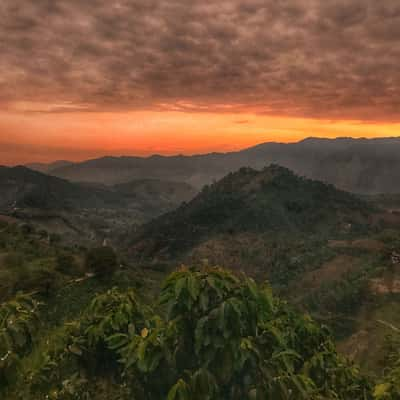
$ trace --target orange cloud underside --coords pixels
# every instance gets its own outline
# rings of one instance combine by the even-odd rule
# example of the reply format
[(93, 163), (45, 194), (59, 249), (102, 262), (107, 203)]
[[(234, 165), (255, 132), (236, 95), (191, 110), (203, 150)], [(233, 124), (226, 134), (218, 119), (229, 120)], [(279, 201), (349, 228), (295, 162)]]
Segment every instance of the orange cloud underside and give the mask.
[(341, 136), (364, 137), (374, 137), (397, 136), (400, 131), (400, 124), (369, 124), (352, 121), (333, 121), (310, 119), (263, 116), (251, 114), (162, 112), (144, 111), (143, 112), (87, 113), (83, 112), (57, 113), (0, 113), (0, 164), (15, 164), (36, 161), (44, 162), (60, 159), (79, 160), (106, 155), (147, 155), (156, 153), (163, 154), (189, 154), (216, 151), (232, 151), (267, 141), (293, 142), (311, 136), (325, 137), (329, 138)]

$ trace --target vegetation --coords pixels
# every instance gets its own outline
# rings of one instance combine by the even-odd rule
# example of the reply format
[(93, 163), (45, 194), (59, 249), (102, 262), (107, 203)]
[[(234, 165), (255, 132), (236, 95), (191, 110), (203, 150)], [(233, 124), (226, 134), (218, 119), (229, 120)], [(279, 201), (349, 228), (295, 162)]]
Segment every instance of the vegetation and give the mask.
[(105, 246), (101, 246), (103, 247), (94, 248), (89, 251), (86, 257), (86, 266), (88, 270), (95, 272), (98, 276), (103, 277), (110, 277), (115, 271), (118, 265), (117, 261), (117, 257), (115, 251), (111, 247)]
[[(119, 247), (100, 246), (96, 238), (87, 247), (67, 245), (64, 236), (31, 223), (0, 223), (0, 333), (0, 397), (9, 400), (65, 399), (167, 400), (204, 399), (309, 399), (313, 400), (354, 399), (399, 399), (399, 335), (395, 335), (382, 347), (387, 332), (396, 330), (400, 320), (395, 316), (400, 292), (400, 272), (396, 259), (400, 249), (399, 229), (393, 222), (394, 214), (386, 214), (351, 195), (324, 184), (297, 177), (284, 168), (272, 166), (260, 172), (245, 168), (204, 189), (193, 201), (139, 229), (132, 228), (133, 241), (125, 242), (105, 223), (98, 212), (97, 228), (113, 236)], [(194, 266), (173, 272), (160, 287), (168, 272), (181, 262)], [(121, 185), (127, 196), (135, 196), (136, 185)], [(352, 361), (339, 354), (333, 342), (339, 343), (342, 352), (351, 356)], [(220, 265), (248, 273), (234, 273), (211, 265)], [(137, 183), (152, 191), (153, 183)], [(354, 360), (364, 360), (369, 359), (358, 367)], [(262, 284), (267, 279), (272, 284)]]
[(112, 388), (116, 399), (263, 399), (372, 399), (372, 385), (354, 366), (338, 355), (326, 328), (318, 326), (310, 317), (297, 314), (284, 302), (274, 297), (268, 285), (258, 285), (246, 277), (237, 277), (222, 269), (212, 268), (197, 270), (183, 268), (169, 276), (162, 289), (158, 303), (163, 311), (159, 316), (149, 307), (142, 304), (137, 294), (131, 289), (123, 292), (113, 289), (95, 297), (81, 317), (67, 324), (40, 349), (40, 356), (36, 363), (28, 363), (14, 385), (9, 385), (5, 392), (9, 398), (37, 399), (43, 396), (53, 399), (102, 399), (102, 392), (98, 385), (100, 381)]
[(2, 388), (6, 387), (15, 382), (22, 357), (27, 354), (32, 350), (34, 334), (38, 326), (38, 310), (40, 303), (35, 300), (30, 296), (20, 294), (14, 299), (0, 305), (0, 393)]
[(77, 272), (78, 266), (76, 261), (73, 255), (67, 252), (60, 252), (57, 256), (56, 260), (56, 264), (55, 267), (58, 272), (65, 274), (73, 274)]
[(22, 226), (10, 224), (0, 228), (0, 301), (3, 299), (12, 298), (18, 291), (31, 292), (39, 292), (47, 296), (58, 287), (61, 286), (73, 276), (77, 277), (82, 274), (82, 270), (80, 266), (83, 252), (77, 249), (62, 247), (62, 243), (49, 241), (47, 236), (43, 236), (42, 232), (31, 230), (28, 231)]
[(396, 400), (400, 398), (400, 330), (396, 328), (396, 334), (388, 337), (386, 361), (384, 367), (384, 376), (381, 382), (375, 387), (374, 397), (378, 400)]
[(374, 208), (349, 193), (340, 191), (329, 185), (299, 177), (287, 169), (273, 165), (261, 171), (245, 168), (230, 174), (211, 186), (206, 186), (194, 200), (144, 226), (133, 238), (131, 242), (132, 254), (138, 258), (151, 257), (175, 258), (184, 255), (202, 243), (220, 235), (233, 237), (243, 233), (284, 235), (291, 239), (306, 235), (318, 235), (321, 239), (333, 234), (343, 235), (365, 230), (367, 226), (368, 216), (374, 212)]

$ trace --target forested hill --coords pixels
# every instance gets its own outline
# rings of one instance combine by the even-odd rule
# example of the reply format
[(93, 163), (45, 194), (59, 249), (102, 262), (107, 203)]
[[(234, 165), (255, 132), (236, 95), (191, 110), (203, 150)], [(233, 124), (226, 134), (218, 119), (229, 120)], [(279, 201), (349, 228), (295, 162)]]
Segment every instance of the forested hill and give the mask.
[(245, 233), (273, 233), (281, 235), (314, 234), (325, 235), (355, 229), (367, 223), (372, 210), (370, 206), (351, 194), (338, 190), (330, 185), (300, 177), (283, 167), (272, 165), (260, 171), (249, 168), (243, 168), (210, 186), (206, 186), (196, 198), (172, 212), (158, 218), (143, 227), (131, 240), (131, 252), (140, 256), (173, 257), (191, 249), (202, 242), (222, 234), (233, 236)]
[(134, 181), (112, 187), (108, 187), (100, 185), (72, 183), (66, 180), (38, 172), (22, 166), (11, 168), (0, 166), (0, 209), (7, 210), (14, 208), (29, 208), (58, 210), (63, 209), (91, 209), (98, 208), (119, 209), (134, 208), (146, 215), (156, 215), (175, 208), (183, 201), (191, 199), (196, 193), (195, 189), (186, 183), (174, 182), (166, 182), (155, 180), (146, 180)]
[(5, 209), (12, 207), (29, 207), (47, 209), (57, 209), (78, 207), (96, 207), (108, 200), (115, 201), (112, 196), (108, 195), (106, 191), (71, 183), (66, 180), (50, 176), (30, 169), (22, 166), (12, 168), (0, 167), (0, 188), (1, 192), (0, 203), (0, 208)]

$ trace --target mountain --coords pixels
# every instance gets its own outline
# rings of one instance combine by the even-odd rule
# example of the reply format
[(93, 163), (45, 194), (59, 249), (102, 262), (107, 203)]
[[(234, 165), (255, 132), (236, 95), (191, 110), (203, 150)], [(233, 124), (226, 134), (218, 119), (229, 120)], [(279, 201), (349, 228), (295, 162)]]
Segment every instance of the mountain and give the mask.
[(48, 175), (20, 166), (15, 168), (0, 167), (0, 212), (18, 217), (24, 221), (33, 223), (42, 229), (61, 235), (70, 242), (75, 243), (87, 239), (98, 241), (103, 241), (106, 237), (111, 239), (118, 234), (123, 236), (125, 230), (178, 207), (182, 202), (190, 200), (196, 193), (195, 189), (186, 183), (160, 181), (156, 180), (141, 180), (111, 187), (98, 184), (87, 184), (73, 183), (63, 179)]
[(221, 178), (227, 174), (244, 166), (259, 169), (270, 163), (275, 163), (286, 167), (303, 176), (333, 184), (340, 189), (362, 194), (395, 193), (400, 191), (396, 184), (400, 179), (400, 138), (358, 139), (347, 138), (329, 139), (309, 138), (297, 143), (266, 143), (237, 152), (225, 153), (214, 153), (202, 155), (165, 157), (157, 155), (145, 158), (139, 157), (105, 157), (52, 169), (51, 174), (74, 181), (95, 182), (111, 185), (138, 179), (155, 179), (186, 182), (199, 189), (204, 185)]
[(63, 160), (59, 160), (51, 163), (34, 163), (26, 164), (25, 166), (30, 169), (40, 172), (45, 173), (49, 173), (54, 170), (60, 168), (73, 165), (74, 163), (70, 161)]
[(191, 202), (184, 204), (176, 210), (160, 217), (146, 225), (136, 234), (132, 243), (132, 251), (142, 257), (151, 256), (169, 258), (186, 253), (212, 239), (223, 237), (227, 238), (226, 243), (231, 242), (232, 238), (247, 234), (254, 237), (255, 241), (263, 234), (286, 237), (308, 235), (317, 235), (324, 236), (354, 230), (367, 223), (372, 210), (370, 206), (349, 193), (337, 189), (330, 185), (297, 176), (288, 169), (276, 165), (272, 165), (260, 171), (249, 168), (243, 168), (236, 172), (228, 175), (216, 183), (205, 187)]
[(166, 182), (155, 180), (145, 180), (135, 181), (111, 187), (101, 185), (73, 183), (63, 179), (41, 173), (21, 166), (11, 168), (7, 167), (0, 167), (0, 208), (5, 209), (13, 207), (21, 208), (26, 207), (44, 209), (122, 208), (133, 205), (144, 208), (149, 204), (150, 208), (159, 208), (158, 214), (167, 209), (172, 209), (184, 201), (190, 200), (196, 192), (188, 183)]
[(0, 167), (0, 209), (32, 207), (31, 208), (47, 209), (80, 208), (91, 208), (105, 206), (108, 201), (113, 203), (118, 199), (108, 190), (96, 189), (82, 185), (72, 183), (60, 178), (50, 176), (21, 166), (11, 168), (5, 167)]

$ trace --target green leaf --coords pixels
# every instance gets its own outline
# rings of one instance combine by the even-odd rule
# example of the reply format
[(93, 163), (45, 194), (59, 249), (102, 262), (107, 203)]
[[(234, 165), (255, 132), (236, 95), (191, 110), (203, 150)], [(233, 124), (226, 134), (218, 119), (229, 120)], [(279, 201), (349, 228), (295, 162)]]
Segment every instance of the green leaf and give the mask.
[(73, 344), (69, 346), (68, 349), (71, 353), (78, 356), (82, 356), (83, 352), (82, 351), (77, 345)]

